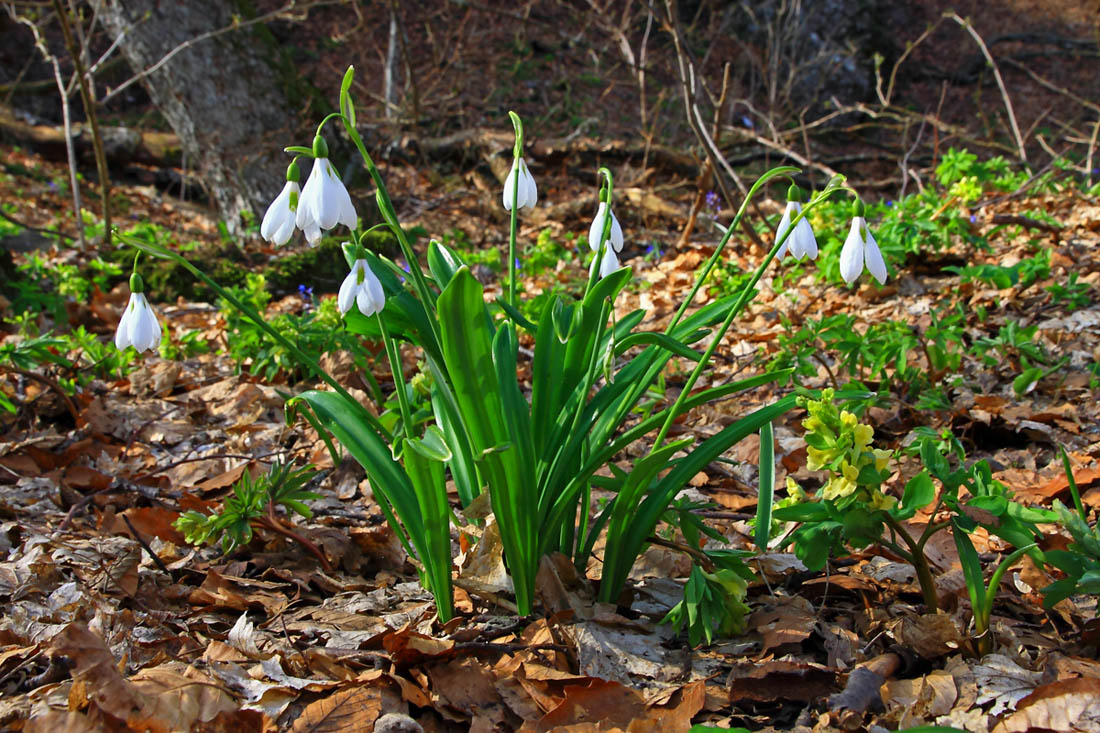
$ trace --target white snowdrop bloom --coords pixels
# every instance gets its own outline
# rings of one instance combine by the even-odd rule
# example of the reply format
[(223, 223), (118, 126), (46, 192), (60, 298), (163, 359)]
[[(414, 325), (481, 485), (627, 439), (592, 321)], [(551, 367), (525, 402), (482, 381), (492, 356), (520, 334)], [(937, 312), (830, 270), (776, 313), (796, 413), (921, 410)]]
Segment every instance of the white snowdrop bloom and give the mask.
[(131, 293), (128, 303), (116, 331), (115, 344), (119, 350), (124, 350), (129, 346), (133, 346), (137, 351), (154, 350), (159, 346), (162, 334), (161, 329), (156, 317), (143, 292), (138, 290)]
[[(596, 214), (589, 230), (588, 239), (591, 250), (595, 252), (599, 250), (600, 241), (605, 224), (605, 219), (609, 212), (607, 201), (600, 201)], [(611, 227), (606, 246), (607, 250), (617, 254), (621, 253), (624, 245), (624, 238), (622, 229), (614, 213), (610, 211), (611, 221)]]
[(380, 281), (371, 269), (365, 259), (357, 259), (353, 265), (349, 274), (343, 281), (338, 294), (338, 305), (340, 312), (346, 314), (355, 303), (363, 315), (370, 316), (382, 310), (385, 304), (385, 294)]
[[(818, 246), (811, 226), (807, 218), (802, 218), (796, 224), (794, 230), (788, 237), (776, 254), (776, 258), (782, 258), (788, 252), (797, 259), (801, 260), (805, 257), (816, 259), (818, 252)], [(784, 213), (778, 225), (776, 236), (777, 242), (790, 225), (791, 220), (801, 212), (802, 206), (800, 202), (795, 200), (789, 200)]]
[(868, 271), (882, 285), (887, 279), (886, 265), (877, 244), (868, 227), (860, 206), (860, 213), (853, 217), (850, 230), (841, 251), (840, 260), (840, 272), (844, 280), (849, 284), (853, 283), (860, 275), (865, 265)]
[[(517, 211), (526, 207), (533, 208), (537, 201), (537, 188), (533, 177), (527, 167), (523, 158), (515, 158), (511, 169), (505, 181), (503, 192), (503, 204), (506, 211), (511, 211), (514, 195), (518, 202)], [(517, 175), (519, 180), (518, 185), (518, 191), (514, 191)]]
[(293, 234), (296, 224), (296, 210), (298, 206), (300, 194), (300, 187), (297, 180), (288, 180), (280, 193), (267, 209), (262, 221), (260, 231), (262, 238), (278, 246), (285, 244)]
[(298, 204), (295, 223), (305, 234), (308, 242), (313, 246), (320, 239), (322, 230), (332, 229), (338, 224), (342, 224), (353, 230), (357, 227), (357, 216), (349, 194), (327, 157), (316, 157), (311, 172), (301, 192)]
[(604, 249), (606, 250), (602, 259), (593, 258), (590, 268), (590, 274), (596, 270), (598, 261), (599, 267), (599, 276), (601, 279), (614, 272), (622, 267), (614, 250), (609, 246)]

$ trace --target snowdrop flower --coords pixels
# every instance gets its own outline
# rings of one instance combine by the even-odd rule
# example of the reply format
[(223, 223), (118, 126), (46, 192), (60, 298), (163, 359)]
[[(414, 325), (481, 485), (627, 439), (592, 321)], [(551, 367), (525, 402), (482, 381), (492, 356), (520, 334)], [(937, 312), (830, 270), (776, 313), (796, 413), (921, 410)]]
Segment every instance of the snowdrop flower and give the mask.
[[(609, 212), (608, 202), (602, 200), (605, 194), (601, 191), (601, 200), (596, 214), (589, 230), (588, 239), (590, 247), (593, 252), (598, 252), (606, 217)], [(607, 251), (612, 251), (616, 254), (621, 253), (624, 245), (623, 231), (614, 213), (610, 211), (611, 221), (611, 229), (606, 244)]]
[[(811, 226), (806, 218), (802, 218), (797, 223), (794, 229), (776, 254), (776, 259), (781, 258), (788, 253), (800, 260), (807, 256), (811, 259), (816, 259), (818, 252), (818, 246)], [(801, 212), (801, 193), (797, 186), (791, 186), (788, 192), (788, 200), (786, 208), (778, 226), (776, 236), (777, 242), (790, 226), (791, 220)]]
[(622, 267), (614, 250), (610, 246), (606, 246), (602, 259), (593, 258), (590, 269), (590, 274), (596, 271), (597, 263), (599, 266), (599, 276), (601, 279), (614, 272)]
[(348, 276), (344, 279), (338, 294), (338, 306), (341, 313), (346, 314), (356, 304), (363, 315), (370, 316), (381, 311), (385, 304), (385, 296), (381, 283), (364, 258), (358, 258), (354, 263)]
[(285, 244), (293, 234), (296, 224), (296, 211), (298, 207), (300, 190), (299, 182), (299, 169), (297, 163), (292, 162), (287, 171), (285, 186), (268, 208), (262, 220), (260, 231), (262, 238), (279, 246)]
[[(511, 211), (514, 196), (517, 202), (517, 211), (526, 207), (533, 208), (537, 201), (537, 188), (533, 177), (529, 171), (522, 157), (516, 157), (504, 184), (503, 197), (503, 205), (506, 211)], [(518, 191), (514, 191), (518, 175)]]
[(622, 267), (617, 256), (622, 251), (624, 244), (623, 231), (616, 217), (610, 209), (607, 200), (607, 189), (603, 188), (600, 192), (600, 201), (597, 212), (589, 229), (588, 240), (591, 250), (598, 254), (606, 220), (609, 215), (611, 219), (610, 232), (604, 246), (604, 252), (602, 257), (594, 257), (590, 270), (590, 276), (598, 267), (600, 279)]
[(860, 276), (865, 264), (867, 269), (881, 285), (887, 280), (887, 271), (885, 263), (877, 244), (870, 232), (864, 217), (865, 207), (861, 200), (853, 203), (853, 217), (850, 230), (841, 251), (840, 260), (840, 272), (843, 278), (848, 284), (852, 284)]
[(124, 350), (129, 346), (134, 346), (137, 351), (153, 350), (160, 344), (162, 332), (156, 317), (145, 296), (141, 277), (135, 272), (130, 278), (131, 296), (116, 331), (115, 344), (119, 350)]
[(355, 229), (357, 222), (357, 216), (349, 194), (327, 157), (328, 153), (327, 145), (321, 136), (316, 136), (313, 147), (315, 157), (311, 172), (301, 192), (297, 209), (295, 222), (297, 227), (303, 230), (309, 243), (314, 246), (320, 239), (322, 230), (332, 229), (338, 224), (343, 224), (350, 229)]

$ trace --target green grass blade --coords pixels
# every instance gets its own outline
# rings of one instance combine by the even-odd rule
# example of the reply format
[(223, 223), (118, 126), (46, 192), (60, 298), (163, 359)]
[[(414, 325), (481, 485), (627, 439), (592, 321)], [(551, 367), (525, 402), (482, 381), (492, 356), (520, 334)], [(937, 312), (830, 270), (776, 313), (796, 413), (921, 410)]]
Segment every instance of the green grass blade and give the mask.
[(772, 505), (774, 493), (775, 475), (775, 441), (773, 424), (769, 421), (760, 429), (759, 474), (758, 500), (754, 538), (756, 546), (762, 551), (766, 551), (771, 532)]

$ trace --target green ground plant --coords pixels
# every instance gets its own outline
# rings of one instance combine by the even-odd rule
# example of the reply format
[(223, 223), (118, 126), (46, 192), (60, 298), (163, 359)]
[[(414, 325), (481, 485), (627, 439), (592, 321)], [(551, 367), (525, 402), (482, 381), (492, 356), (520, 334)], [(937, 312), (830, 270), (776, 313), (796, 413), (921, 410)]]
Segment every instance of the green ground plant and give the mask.
[[(1004, 485), (994, 479), (987, 461), (954, 465), (941, 449), (942, 440), (926, 435), (917, 440), (924, 469), (906, 482), (900, 501), (882, 490), (890, 475), (894, 452), (873, 448), (873, 428), (836, 404), (834, 391), (826, 389), (819, 400), (804, 396), (798, 401), (810, 414), (802, 424), (806, 430), (808, 469), (825, 472), (825, 483), (812, 497), (794, 481), (788, 478), (788, 494), (798, 502), (774, 510), (776, 520), (798, 522), (788, 539), (798, 557), (811, 570), (821, 570), (829, 558), (877, 544), (913, 566), (926, 608), (931, 613), (940, 608), (940, 600), (926, 552), (929, 540), (937, 533), (950, 530), (963, 558), (964, 574), (972, 601), (976, 630), (974, 644), (981, 654), (989, 650), (988, 621), (997, 585), (1007, 567), (1025, 553), (1040, 563), (1043, 555), (1034, 546), (1040, 534), (1035, 524), (1055, 520), (1058, 516), (1049, 511), (1025, 507), (1015, 501)], [(1018, 551), (1002, 562), (987, 586), (968, 535), (980, 527), (1009, 543)], [(926, 511), (928, 520), (918, 532), (906, 524), (919, 511)]]
[[(379, 503), (412, 557), (421, 564), (424, 583), (435, 595), (442, 620), (452, 615), (451, 551), (446, 480), (449, 474), (464, 505), (487, 489), (521, 614), (532, 611), (534, 579), (543, 554), (564, 551), (583, 569), (600, 533), (608, 537), (599, 597), (607, 602), (617, 599), (636, 557), (642, 552), (679, 491), (702, 467), (794, 405), (792, 396), (761, 407), (695, 446), (691, 439), (666, 440), (671, 425), (685, 410), (786, 376), (781, 371), (697, 391), (693, 389), (726, 331), (744, 308), (756, 282), (789, 234), (784, 234), (739, 294), (719, 299), (688, 316), (686, 308), (717, 264), (750, 199), (770, 180), (796, 172), (790, 168), (772, 169), (757, 181), (690, 293), (663, 333), (638, 330), (645, 314), (639, 310), (609, 323), (612, 301), (630, 279), (629, 269), (591, 270), (579, 300), (552, 295), (534, 320), (526, 318), (517, 295), (517, 209), (511, 206), (507, 292), (491, 310), (468, 266), (455, 251), (436, 241), (428, 246), (425, 270), (399, 223), (382, 180), (356, 131), (350, 69), (342, 85), (340, 111), (323, 120), (312, 148), (290, 147), (292, 154), (328, 160), (321, 132), (328, 122), (340, 123), (355, 145), (375, 185), (379, 212), (398, 242), (407, 272), (391, 259), (365, 250), (363, 231), (354, 231), (344, 253), (351, 267), (368, 266), (384, 294), (384, 308), (368, 317), (354, 308), (346, 315), (347, 330), (382, 341), (394, 375), (397, 415), (386, 421), (376, 418), (319, 367), (316, 359), (259, 315), (261, 303), (247, 291), (229, 292), (169, 248), (130, 238), (129, 244), (189, 269), (334, 391), (307, 391), (291, 401), (291, 408), (309, 411), (366, 469)], [(675, 403), (645, 407), (648, 417), (624, 429), (625, 420), (651, 399), (649, 390), (675, 356), (695, 365)], [(432, 379), (421, 385), (430, 392), (430, 420), (410, 393), (398, 349), (399, 341), (416, 345)], [(609, 478), (593, 478), (627, 446), (650, 434), (652, 450), (625, 472), (613, 467)], [(518, 331), (533, 335), (532, 395), (524, 395), (517, 380)], [(606, 215), (597, 242), (589, 237), (600, 263), (611, 251), (612, 218)], [(615, 492), (598, 516), (589, 516), (590, 492), (594, 482)], [(600, 200), (609, 208), (614, 199), (611, 173), (602, 168)], [(516, 130), (515, 167), (524, 174), (522, 125), (513, 115)], [(808, 213), (843, 185), (839, 180), (804, 207)], [(549, 241), (534, 244), (536, 262), (540, 248), (560, 260), (560, 247)], [(512, 201), (519, 201), (520, 176), (513, 174)], [(702, 354), (691, 347), (705, 338), (710, 340)]]
[(220, 510), (209, 515), (193, 510), (183, 513), (172, 525), (184, 534), (187, 543), (198, 545), (220, 545), (225, 555), (252, 541), (254, 529), (260, 528), (277, 533), (302, 545), (328, 567), (327, 559), (317, 546), (292, 529), (277, 513), (282, 509), (287, 515), (296, 514), (308, 519), (313, 513), (306, 502), (320, 498), (320, 495), (305, 488), (317, 474), (311, 467), (295, 468), (292, 464), (275, 462), (268, 472), (254, 479), (246, 470), (232, 488), (232, 494), (225, 499)]

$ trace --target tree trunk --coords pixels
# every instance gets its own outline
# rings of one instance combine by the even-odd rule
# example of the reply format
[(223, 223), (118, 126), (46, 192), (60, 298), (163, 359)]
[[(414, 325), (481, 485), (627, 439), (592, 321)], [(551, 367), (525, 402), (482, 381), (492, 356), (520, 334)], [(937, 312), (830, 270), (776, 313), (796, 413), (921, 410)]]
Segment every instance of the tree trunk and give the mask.
[(235, 3), (218, 0), (189, 0), (185, 2), (164, 2), (160, 0), (99, 0), (99, 12), (109, 32), (117, 39), (121, 36), (120, 47), (135, 73), (150, 68), (183, 42), (195, 41), (142, 80), (155, 104), (179, 137), (187, 160), (197, 166), (199, 176), (230, 231), (237, 230), (243, 210), (261, 215), (282, 186), (288, 157), (280, 151), (285, 145), (310, 143), (292, 137), (295, 125), (278, 72), (268, 60), (264, 42), (251, 26), (196, 41), (200, 36), (232, 25)]

